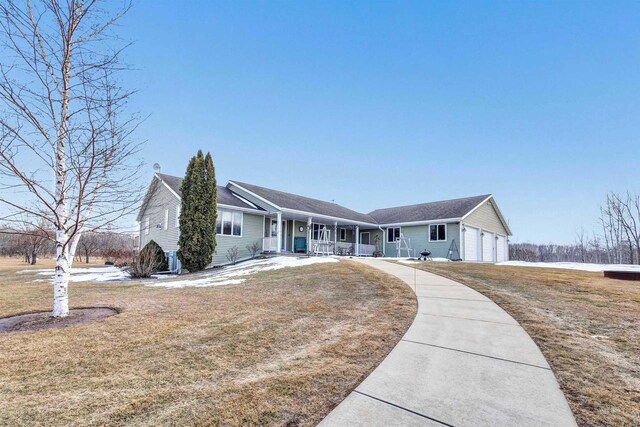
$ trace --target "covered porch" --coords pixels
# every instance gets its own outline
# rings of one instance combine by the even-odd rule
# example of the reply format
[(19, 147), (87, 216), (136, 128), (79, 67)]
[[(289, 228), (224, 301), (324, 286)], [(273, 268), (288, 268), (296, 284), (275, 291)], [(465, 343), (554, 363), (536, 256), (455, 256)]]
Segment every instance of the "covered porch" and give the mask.
[(372, 224), (362, 223), (335, 218), (306, 216), (297, 214), (277, 212), (271, 215), (264, 215), (263, 252), (274, 253), (296, 253), (314, 255), (374, 256), (374, 255), (383, 255), (384, 248), (382, 231)]

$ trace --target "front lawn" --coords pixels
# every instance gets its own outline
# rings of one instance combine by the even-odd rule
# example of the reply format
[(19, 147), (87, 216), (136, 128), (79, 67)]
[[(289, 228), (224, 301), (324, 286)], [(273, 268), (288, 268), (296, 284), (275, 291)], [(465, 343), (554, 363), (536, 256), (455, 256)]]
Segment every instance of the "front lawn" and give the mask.
[(568, 270), (461, 263), (423, 262), (409, 265), (461, 282), (486, 295), (508, 312), (524, 327), (541, 349), (551, 366), (568, 400), (579, 425), (586, 426), (603, 425), (640, 426), (640, 283), (609, 279), (605, 279), (602, 274)]
[[(69, 284), (71, 306), (115, 306), (122, 313), (97, 321), (61, 329), (0, 334), (0, 425), (187, 425), (315, 425), (375, 368), (406, 331), (416, 314), (415, 296), (404, 283), (360, 264), (346, 261), (256, 273), (240, 285), (170, 289), (150, 287), (130, 282), (89, 282)], [(33, 275), (15, 275), (25, 264), (0, 262), (0, 317), (26, 311), (51, 309), (51, 284), (32, 281)]]

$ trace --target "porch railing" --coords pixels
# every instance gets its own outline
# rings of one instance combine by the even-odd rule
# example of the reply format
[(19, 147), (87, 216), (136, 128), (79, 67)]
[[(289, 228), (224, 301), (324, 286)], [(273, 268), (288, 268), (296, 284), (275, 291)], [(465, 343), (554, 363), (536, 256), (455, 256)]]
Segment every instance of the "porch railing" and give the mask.
[(376, 250), (376, 246), (375, 245), (367, 244), (359, 244), (359, 249), (358, 254), (361, 256), (373, 256), (373, 254)]
[[(356, 246), (357, 244), (353, 243), (343, 242), (337, 241), (335, 249), (333, 253), (343, 255), (356, 255)], [(358, 244), (358, 253), (361, 256), (372, 256), (376, 249), (376, 245), (364, 244)], [(316, 241), (312, 239), (311, 244), (312, 249)], [(333, 242), (329, 243), (333, 246)]]
[(263, 240), (263, 251), (266, 252), (273, 252), (277, 251), (277, 237), (264, 237)]
[[(341, 242), (337, 242), (333, 253), (345, 255), (356, 255), (356, 243)], [(264, 237), (262, 242), (263, 252), (277, 252), (277, 237)], [(359, 244), (357, 253), (361, 256), (372, 256), (376, 249), (376, 245), (366, 244)], [(317, 241), (315, 240), (311, 240), (309, 248), (314, 248)], [(330, 242), (330, 247), (333, 247), (333, 242)]]

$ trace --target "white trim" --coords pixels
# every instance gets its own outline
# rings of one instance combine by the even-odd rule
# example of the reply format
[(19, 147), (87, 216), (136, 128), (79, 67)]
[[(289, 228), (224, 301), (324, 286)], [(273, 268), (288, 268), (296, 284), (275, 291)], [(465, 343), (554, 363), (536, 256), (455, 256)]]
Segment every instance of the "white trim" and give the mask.
[[(257, 208), (240, 207), (232, 205), (228, 205), (223, 203), (217, 203), (216, 201), (216, 206), (225, 208), (229, 209), (233, 209), (240, 210), (248, 212), (256, 212), (264, 215), (264, 210), (262, 210)], [(181, 197), (163, 180), (156, 174), (153, 176), (158, 179), (162, 183), (163, 183), (168, 190), (179, 200), (181, 200)], [(232, 194), (242, 201), (250, 205), (255, 206), (256, 205), (244, 199), (240, 196)]]
[(164, 217), (164, 221), (163, 228), (164, 230), (168, 230), (169, 214), (169, 209), (167, 208), (165, 208)]
[(310, 212), (287, 208), (281, 207), (273, 203), (249, 190), (245, 188), (233, 181), (229, 181), (227, 185), (232, 185), (248, 193), (267, 204), (274, 207), (282, 212), (286, 212), (304, 215), (307, 216), (320, 217), (333, 220), (343, 221), (349, 223), (356, 224), (360, 224), (372, 226), (376, 226), (379, 224), (376, 224), (360, 221), (333, 216)]
[[(448, 228), (447, 223), (435, 223), (433, 224), (429, 224), (428, 229), (428, 242), (437, 243), (446, 243), (447, 241)], [(445, 236), (444, 240), (439, 239), (437, 240), (432, 240), (431, 237), (431, 227), (434, 226), (439, 227), (437, 226), (444, 225), (445, 229)], [(435, 233), (438, 234), (438, 232)]]
[(248, 193), (267, 204), (277, 209), (281, 210), (283, 209), (273, 203), (249, 190), (248, 190), (235, 182), (230, 180), (227, 185), (232, 185)]
[(399, 234), (402, 234), (402, 227), (398, 226), (394, 227), (387, 227), (386, 232), (384, 238), (385, 243), (388, 244), (392, 243), (391, 244), (395, 243), (397, 239), (394, 238), (393, 242), (388, 240), (389, 234), (389, 230), (392, 229), (399, 229)]
[(349, 219), (343, 218), (327, 215), (297, 210), (288, 208), (282, 208), (282, 212), (287, 212), (297, 214), (305, 215), (309, 215), (314, 217), (320, 217), (324, 219), (327, 219), (335, 221), (337, 220), (348, 224), (359, 225), (364, 225), (374, 227), (374, 228), (378, 226), (378, 224), (370, 223)]
[(463, 249), (463, 244), (464, 246), (463, 239), (463, 234), (462, 230), (463, 226), (462, 222), (458, 222), (459, 240), (458, 247), (459, 255), (459, 259), (464, 260)]
[[(245, 203), (251, 206), (255, 209), (258, 210), (258, 208), (256, 205), (244, 198), (235, 193), (231, 192), (233, 196), (237, 198), (244, 203)], [(231, 191), (230, 189), (229, 191)]]
[(216, 204), (217, 208), (221, 207), (224, 209), (232, 210), (236, 210), (251, 213), (255, 213), (259, 214), (264, 215), (265, 211), (263, 210), (258, 210), (250, 208), (240, 207), (232, 205), (222, 204)]
[(327, 224), (323, 223), (316, 222), (312, 222), (311, 227), (311, 240), (319, 240), (320, 236), (321, 227), (318, 227), (317, 235), (318, 236), (314, 238), (314, 226), (316, 225), (325, 227), (328, 233), (328, 238), (330, 241), (331, 237), (331, 229)]
[(282, 249), (282, 229), (281, 231), (282, 225), (282, 217), (280, 212), (276, 212), (276, 224), (277, 222), (276, 231), (276, 240), (277, 242), (276, 253), (281, 253)]
[[(220, 221), (220, 233), (217, 232), (217, 222), (216, 225), (216, 236), (220, 236), (238, 238), (242, 238), (244, 231), (244, 212), (240, 211), (239, 210), (235, 212), (233, 210), (225, 209), (221, 212), (227, 212), (231, 213), (231, 234), (223, 234), (224, 226), (221, 213), (218, 209), (217, 213), (217, 217), (216, 219)], [(241, 218), (240, 225), (240, 235), (233, 235), (234, 223), (234, 213), (240, 213)]]
[(466, 219), (469, 215), (476, 211), (482, 205), (493, 197), (493, 195), (489, 195), (488, 197), (483, 200), (472, 209), (464, 215), (461, 219), (462, 220)]
[(506, 230), (508, 236), (512, 235), (511, 229), (508, 225), (506, 220), (502, 214), (493, 195), (489, 195), (488, 197), (481, 202), (461, 218), (461, 221), (465, 219), (485, 203), (493, 199), (492, 207), (493, 207)]
[(458, 222), (462, 220), (462, 218), (446, 218), (444, 219), (426, 220), (422, 221), (406, 222), (390, 223), (384, 224), (380, 224), (380, 227), (393, 227), (406, 226), (404, 227), (423, 225), (438, 223), (453, 223)]
[(173, 195), (179, 200), (181, 199), (179, 195), (156, 173), (153, 175), (162, 182)]
[(179, 221), (181, 210), (181, 206), (179, 203), (175, 208), (175, 228), (179, 228)]

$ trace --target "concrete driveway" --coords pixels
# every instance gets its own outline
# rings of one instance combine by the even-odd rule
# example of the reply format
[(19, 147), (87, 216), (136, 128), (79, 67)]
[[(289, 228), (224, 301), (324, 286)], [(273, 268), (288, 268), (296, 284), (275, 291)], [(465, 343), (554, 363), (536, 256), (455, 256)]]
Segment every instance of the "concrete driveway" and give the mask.
[(519, 324), (496, 304), (481, 294), (457, 282), (427, 272), (377, 259), (359, 259), (358, 261), (400, 278), (415, 290), (418, 301), (418, 313), (413, 323), (403, 338), (379, 366), (335, 409), (319, 424), (324, 427), (340, 426), (576, 426), (575, 420), (550, 368), (537, 346)]

